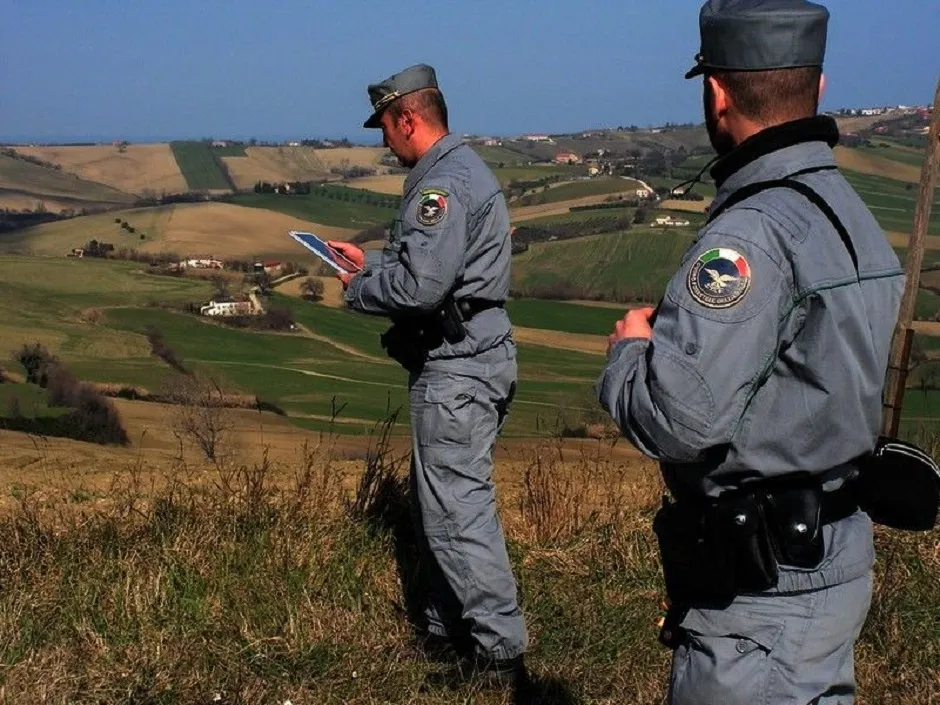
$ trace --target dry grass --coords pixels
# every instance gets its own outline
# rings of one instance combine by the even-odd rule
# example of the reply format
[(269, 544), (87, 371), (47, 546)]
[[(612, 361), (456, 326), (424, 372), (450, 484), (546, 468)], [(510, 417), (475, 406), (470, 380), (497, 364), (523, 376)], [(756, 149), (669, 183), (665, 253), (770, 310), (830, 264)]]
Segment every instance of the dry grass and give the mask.
[(143, 247), (145, 251), (191, 252), (212, 254), (223, 257), (249, 257), (253, 255), (279, 253), (296, 257), (303, 256), (304, 250), (287, 236), (287, 231), (293, 229), (307, 230), (314, 228), (324, 237), (343, 239), (350, 237), (356, 231), (319, 225), (280, 213), (223, 203), (175, 205), (171, 217), (159, 238)]
[(355, 166), (366, 167), (378, 167), (380, 160), (390, 152), (386, 148), (362, 147), (352, 147), (348, 148), (324, 149), (314, 150), (318, 159), (328, 169), (335, 167), (341, 167), (346, 164), (351, 167)]
[(62, 166), (63, 171), (76, 174), (84, 179), (105, 184), (126, 192), (140, 195), (143, 191), (148, 189), (158, 194), (164, 191), (171, 193), (180, 193), (189, 190), (168, 144), (130, 144), (122, 154), (116, 147), (108, 145), (90, 146), (64, 146), (16, 147), (17, 151)]
[[(330, 276), (314, 277), (323, 282), (324, 288), (323, 296), (321, 303), (327, 306), (336, 308), (340, 308), (344, 306), (342, 283), (336, 277)], [(304, 279), (298, 278), (283, 283), (277, 286), (277, 291), (286, 295), (300, 298), (303, 294), (301, 287)]]
[(837, 164), (842, 168), (860, 173), (913, 183), (920, 183), (920, 168), (894, 160), (885, 158), (859, 150), (836, 146), (834, 150)]
[[(260, 255), (273, 255), (299, 259), (305, 257), (304, 250), (286, 234), (291, 229), (315, 229), (324, 236), (337, 239), (347, 239), (357, 231), (320, 225), (276, 212), (223, 203), (199, 203), (174, 205), (115, 212), (45, 224), (5, 238), (4, 245), (27, 250), (36, 255), (60, 255), (93, 239), (148, 252), (174, 252), (185, 255), (244, 259)], [(128, 234), (115, 223), (115, 218), (122, 218), (135, 227), (136, 233)], [(138, 234), (144, 234), (147, 238), (141, 241)]]
[[(386, 703), (507, 705), (506, 696), (476, 692), (474, 684), (450, 690), (428, 684), (442, 667), (423, 660), (410, 637), (421, 591), (407, 497), (408, 438), (394, 434), (394, 416), (368, 439), (302, 432), (275, 415), (226, 409), (226, 433), (212, 459), (192, 446), (196, 436), (178, 424), (178, 407), (115, 400), (134, 447), (107, 448), (0, 431), (0, 538), (2, 542), (0, 603), (0, 702), (97, 703)], [(661, 703), (666, 693), (669, 653), (655, 641), (663, 586), (651, 521), (663, 493), (658, 468), (620, 441), (544, 439), (537, 441), (500, 440), (495, 475), (499, 505), (530, 634), (529, 662), (543, 695), (516, 703)], [(940, 660), (940, 536), (878, 532), (879, 558), (875, 599), (858, 651), (859, 705), (930, 703), (940, 695), (937, 665)]]
[(59, 212), (69, 209), (75, 210), (82, 207), (86, 202), (67, 199), (48, 198), (41, 195), (31, 196), (10, 192), (6, 192), (0, 189), (0, 208), (15, 210), (35, 210), (40, 202), (49, 212)]
[[(382, 430), (359, 462), (342, 462), (330, 436), (300, 447), (293, 458), (276, 459), (265, 447), (246, 448), (238, 458), (206, 465), (178, 456), (158, 471), (133, 455), (104, 482), (92, 484), (74, 469), (50, 479), (49, 450), (36, 446), (47, 482), (18, 484), (0, 515), (3, 574), (17, 576), (0, 584), (0, 670), (3, 701), (126, 703), (138, 702), (467, 703), (507, 705), (503, 695), (476, 693), (472, 684), (453, 691), (427, 685), (441, 667), (423, 660), (413, 646), (410, 621), (420, 589), (407, 511), (406, 450), (382, 444)], [(656, 466), (647, 462), (622, 463), (611, 443), (582, 444), (577, 452), (558, 440), (518, 449), (509, 465), (519, 470), (514, 482), (497, 475), (501, 509), (531, 639), (529, 662), (544, 696), (520, 701), (550, 703), (660, 703), (665, 695), (669, 654), (655, 642), (662, 591), (656, 548), (650, 524), (663, 490)], [(869, 620), (858, 648), (859, 705), (929, 703), (938, 696), (936, 610), (940, 564), (936, 536), (879, 533), (878, 583)]]
[(397, 195), (402, 195), (406, 175), (399, 175), (390, 174), (356, 178), (349, 180), (348, 184), (353, 187), (364, 189), (379, 193)]
[(330, 149), (316, 149), (309, 147), (247, 147), (245, 157), (222, 157), (238, 189), (251, 189), (257, 181), (303, 181), (320, 179), (330, 176), (330, 168), (340, 167), (345, 163), (349, 166), (376, 167), (387, 150), (361, 147)]
[(707, 197), (702, 201), (694, 201), (675, 199), (663, 200), (659, 207), (666, 209), (695, 213), (705, 213), (713, 198)]

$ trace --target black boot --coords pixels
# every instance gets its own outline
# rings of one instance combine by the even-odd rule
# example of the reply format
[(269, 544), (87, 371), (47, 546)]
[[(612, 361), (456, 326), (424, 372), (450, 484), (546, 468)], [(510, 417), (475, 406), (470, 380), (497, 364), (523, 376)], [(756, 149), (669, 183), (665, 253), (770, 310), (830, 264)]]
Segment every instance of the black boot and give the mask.
[(530, 678), (522, 655), (509, 659), (501, 660), (482, 656), (477, 654), (472, 663), (471, 678), (483, 689), (509, 689), (513, 691), (525, 690), (530, 684)]
[(472, 655), (458, 661), (453, 668), (446, 671), (429, 674), (425, 682), (426, 688), (443, 688), (454, 690), (468, 685), (478, 690), (504, 690), (516, 694), (527, 693), (532, 684), (522, 656), (504, 660), (499, 660), (478, 655)]
[(458, 637), (448, 637), (429, 632), (425, 632), (417, 638), (417, 649), (427, 661), (439, 663), (456, 663), (461, 660), (469, 658), (472, 653), (473, 646), (471, 640)]

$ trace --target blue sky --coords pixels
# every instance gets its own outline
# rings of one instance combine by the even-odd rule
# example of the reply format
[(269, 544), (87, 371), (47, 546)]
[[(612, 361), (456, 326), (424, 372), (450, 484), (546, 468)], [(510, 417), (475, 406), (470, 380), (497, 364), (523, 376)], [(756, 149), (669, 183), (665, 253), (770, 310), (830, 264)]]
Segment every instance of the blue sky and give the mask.
[[(700, 82), (681, 79), (698, 48), (698, 0), (555, 0), (473, 0), (428, 2), (363, 0), (150, 0), (5, 0), (0, 35), (0, 140), (156, 139), (222, 137), (260, 138), (345, 137), (355, 141), (375, 141), (377, 134), (360, 128), (369, 110), (365, 86), (415, 62), (434, 64), (450, 107), (453, 131), (496, 135), (700, 120)], [(830, 85), (823, 108), (930, 102), (940, 70), (940, 15), (937, 0), (830, 0), (831, 19), (826, 71)]]

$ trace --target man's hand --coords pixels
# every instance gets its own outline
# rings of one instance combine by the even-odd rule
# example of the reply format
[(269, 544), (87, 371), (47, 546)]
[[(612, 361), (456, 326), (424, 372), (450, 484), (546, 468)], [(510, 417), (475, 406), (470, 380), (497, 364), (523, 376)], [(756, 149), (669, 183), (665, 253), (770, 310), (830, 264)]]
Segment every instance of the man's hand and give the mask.
[(649, 340), (652, 336), (651, 318), (655, 313), (655, 309), (651, 307), (645, 307), (631, 310), (620, 320), (616, 324), (613, 332), (608, 339), (608, 355), (613, 345), (622, 340), (640, 338)]
[(354, 244), (346, 242), (327, 240), (327, 245), (340, 253), (354, 264), (361, 270), (364, 266), (365, 259), (363, 250)]
[[(346, 242), (327, 240), (327, 245), (341, 254), (361, 270), (364, 266), (365, 259), (363, 250), (354, 244)], [(337, 272), (336, 276), (342, 282), (344, 291), (346, 290), (355, 273), (347, 274)]]

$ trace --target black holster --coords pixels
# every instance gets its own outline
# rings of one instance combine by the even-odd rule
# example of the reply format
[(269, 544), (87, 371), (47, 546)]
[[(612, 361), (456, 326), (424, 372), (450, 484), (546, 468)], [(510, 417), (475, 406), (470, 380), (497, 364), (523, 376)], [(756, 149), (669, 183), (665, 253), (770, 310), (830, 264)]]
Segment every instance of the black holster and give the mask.
[(421, 368), (426, 360), (428, 352), (441, 346), (445, 341), (451, 344), (459, 343), (466, 338), (466, 330), (463, 317), (453, 296), (449, 295), (438, 309), (426, 315), (403, 317), (394, 321), (392, 327), (381, 335), (381, 343), (387, 354), (408, 370), (416, 370)]
[(760, 483), (738, 490), (724, 492), (717, 498), (702, 503), (684, 504), (665, 499), (654, 521), (654, 529), (659, 542), (667, 594), (672, 603), (685, 606), (728, 605), (737, 594), (767, 591), (777, 585), (780, 564), (812, 569), (822, 560), (825, 550), (822, 535), (822, 491), (818, 482), (802, 479), (792, 482)]

